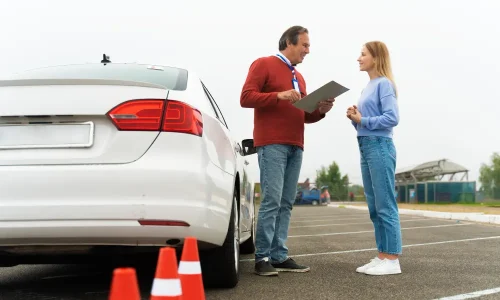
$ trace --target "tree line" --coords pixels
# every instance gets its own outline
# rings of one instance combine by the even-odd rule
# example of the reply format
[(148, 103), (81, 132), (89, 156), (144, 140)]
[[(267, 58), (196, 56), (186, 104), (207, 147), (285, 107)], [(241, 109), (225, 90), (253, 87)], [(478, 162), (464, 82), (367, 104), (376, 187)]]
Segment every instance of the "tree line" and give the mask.
[(490, 158), (490, 164), (483, 163), (480, 168), (480, 172), (479, 181), (481, 185), (479, 190), (483, 193), (486, 198), (493, 199), (500, 199), (500, 154), (495, 151)]
[(363, 186), (355, 184), (351, 184), (349, 180), (349, 175), (341, 173), (338, 164), (334, 161), (327, 167), (323, 166), (318, 170), (316, 172), (316, 187), (320, 188), (323, 186), (328, 186), (328, 190), (330, 194), (331, 200), (347, 200), (349, 197), (349, 193), (352, 192), (356, 199), (363, 198), (364, 200), (364, 191)]

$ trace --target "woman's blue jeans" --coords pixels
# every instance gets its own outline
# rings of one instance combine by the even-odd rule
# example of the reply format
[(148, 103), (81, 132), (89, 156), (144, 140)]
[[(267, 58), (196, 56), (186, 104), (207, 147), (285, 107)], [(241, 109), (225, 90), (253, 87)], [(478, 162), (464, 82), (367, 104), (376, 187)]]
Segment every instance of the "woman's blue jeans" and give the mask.
[(397, 255), (402, 254), (402, 238), (398, 208), (396, 199), (395, 184), (396, 150), (392, 138), (376, 136), (359, 136), (358, 141), (361, 159), (361, 167), (364, 190), (369, 211), (369, 214), (374, 226), (376, 244), (379, 252), (388, 254)]

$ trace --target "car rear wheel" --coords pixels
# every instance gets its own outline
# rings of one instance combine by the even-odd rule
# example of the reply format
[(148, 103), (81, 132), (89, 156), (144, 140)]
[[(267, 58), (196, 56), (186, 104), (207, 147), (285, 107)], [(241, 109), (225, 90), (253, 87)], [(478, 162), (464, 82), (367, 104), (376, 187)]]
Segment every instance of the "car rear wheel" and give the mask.
[(233, 199), (232, 210), (228, 230), (224, 244), (220, 247), (209, 251), (204, 255), (207, 255), (206, 259), (202, 260), (202, 273), (207, 286), (221, 288), (232, 288), (236, 286), (239, 280), (239, 270), (240, 248), (239, 242), (240, 236), (238, 212), (236, 190)]

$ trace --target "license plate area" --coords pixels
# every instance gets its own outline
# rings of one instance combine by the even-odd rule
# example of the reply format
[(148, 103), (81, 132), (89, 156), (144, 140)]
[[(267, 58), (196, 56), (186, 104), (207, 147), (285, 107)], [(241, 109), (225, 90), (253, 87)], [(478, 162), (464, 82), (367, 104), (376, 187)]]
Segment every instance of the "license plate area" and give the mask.
[(62, 148), (88, 148), (92, 146), (94, 141), (94, 122), (87, 122), (31, 124), (0, 124), (0, 149), (39, 149)]

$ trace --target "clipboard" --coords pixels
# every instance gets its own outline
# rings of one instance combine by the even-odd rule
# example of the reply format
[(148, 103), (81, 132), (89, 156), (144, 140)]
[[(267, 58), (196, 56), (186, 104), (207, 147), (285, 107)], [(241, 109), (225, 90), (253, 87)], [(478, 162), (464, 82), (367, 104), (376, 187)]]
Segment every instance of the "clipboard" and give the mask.
[(294, 106), (307, 112), (311, 113), (316, 110), (319, 102), (324, 101), (328, 99), (335, 98), (341, 95), (349, 90), (349, 89), (332, 80), (324, 85), (293, 104)]

